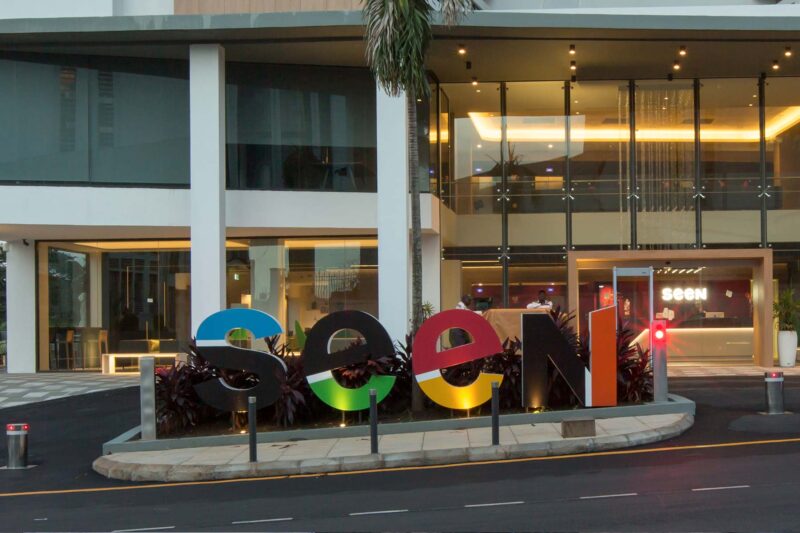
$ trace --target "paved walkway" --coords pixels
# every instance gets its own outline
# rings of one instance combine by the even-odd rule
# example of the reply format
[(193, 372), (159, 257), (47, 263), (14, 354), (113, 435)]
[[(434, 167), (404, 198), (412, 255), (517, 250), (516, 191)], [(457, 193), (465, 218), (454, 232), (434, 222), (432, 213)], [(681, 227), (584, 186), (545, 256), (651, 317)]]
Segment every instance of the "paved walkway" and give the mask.
[(596, 437), (562, 438), (559, 424), (543, 423), (500, 427), (500, 446), (491, 446), (491, 427), (386, 435), (379, 437), (379, 454), (370, 454), (370, 438), (362, 437), (267, 443), (258, 444), (258, 463), (249, 463), (249, 446), (241, 445), (174, 449), (159, 451), (117, 453), (99, 457), (92, 466), (98, 473), (111, 478), (136, 481), (186, 481), (266, 476), (275, 476), (470, 462), (581, 453), (642, 445), (674, 437), (691, 427), (694, 418), (686, 413), (603, 419), (596, 421)]
[(0, 373), (0, 409), (26, 404), (77, 395), (138, 385), (139, 375), (105, 375), (94, 373), (81, 373), (69, 372), (59, 373), (50, 373), (24, 374), (12, 374)]

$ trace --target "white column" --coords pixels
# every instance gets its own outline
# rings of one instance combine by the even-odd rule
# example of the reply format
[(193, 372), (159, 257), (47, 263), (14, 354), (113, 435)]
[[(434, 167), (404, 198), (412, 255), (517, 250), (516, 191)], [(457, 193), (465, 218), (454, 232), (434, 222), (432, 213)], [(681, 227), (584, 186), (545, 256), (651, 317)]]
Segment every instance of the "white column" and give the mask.
[(405, 97), (390, 97), (377, 87), (377, 172), (378, 176), (377, 209), (379, 283), (379, 319), (394, 340), (404, 341), (409, 329), (410, 309), (410, 254), (407, 138), (407, 117)]
[(21, 241), (9, 241), (8, 246), (6, 271), (7, 281), (6, 293), (7, 297), (7, 373), (31, 373), (36, 372), (36, 263), (35, 245), (33, 241), (27, 241), (27, 245)]
[(440, 278), (441, 264), (441, 255), (440, 234), (423, 234), (422, 247), (422, 266), (423, 284), (422, 291), (423, 303), (428, 302), (432, 304), (434, 308), (434, 312), (438, 312), (442, 310), (441, 303)]
[(225, 211), (225, 56), (223, 47), (215, 44), (190, 45), (190, 110), (191, 232), (191, 300), (192, 334), (196, 334), (199, 324), (209, 315), (225, 308), (225, 236), (226, 232)]

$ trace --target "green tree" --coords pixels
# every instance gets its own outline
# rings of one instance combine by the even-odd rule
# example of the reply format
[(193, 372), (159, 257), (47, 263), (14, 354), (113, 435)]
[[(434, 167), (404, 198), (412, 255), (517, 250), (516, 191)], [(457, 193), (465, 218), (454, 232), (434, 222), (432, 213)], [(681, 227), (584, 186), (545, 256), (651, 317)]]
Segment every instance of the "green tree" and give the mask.
[[(434, 17), (439, 16), (446, 26), (456, 25), (472, 8), (472, 0), (439, 0), (435, 3), (428, 0), (364, 0), (363, 17), (365, 24), (366, 59), (379, 87), (392, 96), (405, 95), (407, 109), (408, 153), (408, 179), (411, 198), (412, 284), (412, 334), (418, 329), (423, 320), (422, 285), (422, 240), (420, 214), (419, 151), (417, 129), (417, 99), (429, 95), (429, 88), (425, 60), (432, 36), (431, 27)], [(411, 407), (416, 411), (421, 409), (421, 396), (416, 389)]]

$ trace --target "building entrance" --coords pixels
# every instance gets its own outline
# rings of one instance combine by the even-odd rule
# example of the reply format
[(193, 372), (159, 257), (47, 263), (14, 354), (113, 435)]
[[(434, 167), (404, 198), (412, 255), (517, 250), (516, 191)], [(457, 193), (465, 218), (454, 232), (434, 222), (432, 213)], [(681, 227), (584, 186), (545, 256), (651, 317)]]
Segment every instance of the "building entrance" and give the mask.
[[(579, 330), (585, 330), (588, 311), (615, 304), (612, 283), (612, 267), (654, 267), (654, 318), (667, 320), (669, 332), (669, 363), (705, 364), (752, 364), (769, 367), (774, 365), (773, 331), (771, 312), (773, 295), (772, 264), (772, 250), (738, 250), (696, 250), (571, 252), (568, 257), (568, 296), (571, 308), (577, 311)], [(628, 281), (618, 289), (617, 302), (623, 324), (634, 331), (640, 344), (647, 347), (649, 326), (643, 318), (648, 314), (636, 311), (650, 304), (642, 299), (648, 291), (636, 286), (637, 281)]]

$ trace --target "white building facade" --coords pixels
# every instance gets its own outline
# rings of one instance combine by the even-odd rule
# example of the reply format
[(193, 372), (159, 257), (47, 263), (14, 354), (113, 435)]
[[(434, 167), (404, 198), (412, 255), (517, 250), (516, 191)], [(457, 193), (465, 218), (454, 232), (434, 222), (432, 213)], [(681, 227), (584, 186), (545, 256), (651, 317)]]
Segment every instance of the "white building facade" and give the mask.
[[(241, 306), (262, 309), (280, 320), (289, 344), (325, 314), (358, 308), (376, 315), (395, 339), (403, 340), (410, 320), (410, 263), (405, 101), (378, 91), (364, 62), (358, 1), (270, 2), (85, 0), (76, 2), (13, 0), (0, 5), (0, 238), (6, 242), (7, 372), (100, 370), (102, 353), (178, 353), (185, 350), (201, 320), (216, 310)], [(793, 63), (793, 47), (800, 51), (800, 8), (791, 2), (659, 2), (479, 0), (474, 13), (457, 29), (437, 28), (429, 59), (432, 92), (418, 104), (421, 156), (424, 300), (437, 310), (454, 306), (462, 294), (470, 294), (480, 309), (523, 308), (543, 290), (551, 301), (582, 313), (607, 303), (608, 264), (568, 280), (570, 253), (619, 251), (619, 261), (644, 262), (659, 269), (661, 285), (708, 288), (710, 303), (672, 309), (676, 327), (743, 330), (744, 353), (722, 346), (718, 357), (771, 360), (772, 335), (763, 315), (775, 289), (794, 286), (800, 258), (800, 63)], [(772, 283), (765, 287), (735, 250), (768, 250)], [(664, 250), (679, 250), (673, 267)]]

